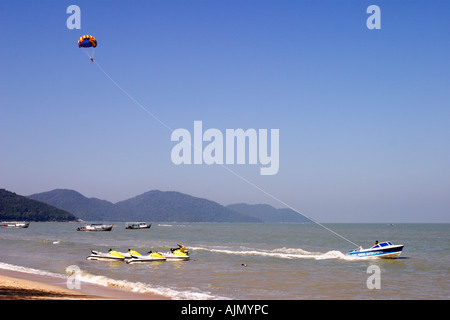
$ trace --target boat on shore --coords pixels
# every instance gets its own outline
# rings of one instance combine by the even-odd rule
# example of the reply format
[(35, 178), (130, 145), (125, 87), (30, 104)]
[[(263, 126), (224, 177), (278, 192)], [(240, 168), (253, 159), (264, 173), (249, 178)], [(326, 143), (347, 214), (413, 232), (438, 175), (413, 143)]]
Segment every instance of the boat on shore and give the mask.
[(353, 250), (348, 253), (349, 256), (362, 257), (368, 257), (381, 258), (390, 259), (397, 258), (401, 255), (404, 245), (393, 245), (390, 241), (378, 243), (371, 248), (365, 249), (361, 248)]
[(111, 231), (113, 227), (113, 225), (103, 224), (87, 224), (83, 226), (77, 228), (77, 231)]
[(21, 222), (13, 221), (9, 221), (7, 222), (0, 222), (0, 226), (4, 228), (28, 228), (30, 224), (30, 222)]
[(126, 222), (125, 229), (149, 229), (151, 227), (152, 223), (142, 222)]

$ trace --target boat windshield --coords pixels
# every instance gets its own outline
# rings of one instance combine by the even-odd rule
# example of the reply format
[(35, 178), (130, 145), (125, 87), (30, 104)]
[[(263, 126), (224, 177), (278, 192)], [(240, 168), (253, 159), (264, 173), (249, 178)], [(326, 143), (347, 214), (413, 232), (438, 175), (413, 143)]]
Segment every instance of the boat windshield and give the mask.
[(385, 242), (379, 243), (373, 246), (372, 248), (380, 248), (388, 246), (391, 246), (392, 244), (391, 242), (387, 241)]

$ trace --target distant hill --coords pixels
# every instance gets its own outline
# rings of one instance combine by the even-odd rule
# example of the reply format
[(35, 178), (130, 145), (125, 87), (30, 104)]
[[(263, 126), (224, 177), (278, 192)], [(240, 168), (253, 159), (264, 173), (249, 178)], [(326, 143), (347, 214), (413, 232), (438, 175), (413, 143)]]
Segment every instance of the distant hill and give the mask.
[(56, 189), (51, 191), (30, 195), (28, 198), (44, 202), (69, 212), (86, 221), (92, 221), (111, 220), (110, 217), (115, 215), (115, 211), (114, 204), (105, 200), (101, 200), (96, 198), (88, 198), (73, 190), (65, 189)]
[(290, 209), (285, 208), (281, 209), (277, 209), (267, 204), (257, 204), (253, 205), (242, 203), (229, 205), (226, 207), (235, 211), (261, 220), (264, 222), (298, 222), (302, 223), (306, 222), (310, 222), (312, 221), (305, 217)]
[(175, 221), (198, 222), (257, 222), (259, 220), (231, 210), (215, 202), (206, 199), (194, 197), (189, 195), (173, 191), (165, 192), (157, 190), (153, 190), (127, 200), (116, 203), (116, 208), (122, 213), (126, 213), (129, 219), (138, 221), (147, 220), (160, 221)]
[(6, 190), (4, 189), (0, 189), (0, 220), (7, 221), (74, 221), (78, 218), (72, 214), (68, 212), (45, 203), (27, 198)]
[(129, 199), (115, 203), (95, 198), (88, 198), (76, 191), (67, 189), (56, 189), (51, 191), (31, 195), (29, 198), (43, 202), (64, 210), (86, 221), (154, 221), (163, 222), (167, 221), (188, 222), (302, 222), (311, 222), (310, 220), (290, 209), (278, 209), (266, 204), (260, 204), (252, 205), (243, 203), (230, 205), (225, 207), (213, 201), (173, 191), (165, 191), (153, 190)]
[(57, 189), (52, 191), (36, 194), (29, 196), (30, 199), (38, 200), (68, 211), (80, 218), (87, 221), (159, 221), (163, 222), (167, 221), (190, 222), (259, 222), (262, 220), (248, 216), (232, 210), (212, 201), (177, 192), (165, 192), (156, 190), (150, 191), (130, 199), (114, 204), (110, 202), (93, 198), (88, 198), (73, 190), (61, 189)]

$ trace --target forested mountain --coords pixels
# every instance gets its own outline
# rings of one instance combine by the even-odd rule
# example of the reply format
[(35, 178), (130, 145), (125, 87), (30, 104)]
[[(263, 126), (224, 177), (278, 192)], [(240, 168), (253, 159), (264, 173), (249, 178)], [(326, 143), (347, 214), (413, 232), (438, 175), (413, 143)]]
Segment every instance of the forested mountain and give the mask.
[(236, 212), (217, 203), (206, 199), (198, 198), (185, 194), (170, 191), (166, 192), (156, 190), (150, 191), (130, 199), (114, 204), (110, 202), (93, 198), (88, 198), (73, 190), (61, 189), (57, 189), (52, 191), (31, 195), (29, 198), (42, 201), (68, 211), (80, 218), (87, 221), (167, 221), (190, 222), (259, 222), (261, 220)]
[(165, 191), (153, 190), (129, 199), (115, 203), (95, 198), (88, 198), (73, 190), (63, 189), (54, 190), (29, 196), (30, 199), (38, 200), (65, 210), (86, 221), (149, 221), (206, 222), (307, 222), (311, 221), (290, 209), (278, 209), (266, 204), (251, 205), (247, 204), (234, 204), (225, 207), (213, 201), (173, 191)]
[(157, 190), (153, 190), (127, 200), (116, 203), (116, 207), (119, 211), (119, 216), (123, 213), (127, 213), (128, 216), (134, 218), (131, 220), (146, 220), (146, 217), (152, 217), (152, 221), (175, 221), (198, 222), (259, 222), (260, 220), (242, 214), (229, 209), (215, 202), (208, 200), (173, 191), (165, 192)]
[(72, 214), (68, 212), (45, 203), (27, 198), (6, 190), (4, 189), (0, 189), (0, 220), (7, 221), (74, 221), (78, 218)]
[(86, 221), (112, 220), (110, 218), (115, 215), (115, 211), (114, 204), (105, 200), (101, 200), (96, 198), (88, 198), (76, 191), (67, 189), (56, 189), (51, 191), (30, 195), (28, 198), (44, 202), (69, 212)]

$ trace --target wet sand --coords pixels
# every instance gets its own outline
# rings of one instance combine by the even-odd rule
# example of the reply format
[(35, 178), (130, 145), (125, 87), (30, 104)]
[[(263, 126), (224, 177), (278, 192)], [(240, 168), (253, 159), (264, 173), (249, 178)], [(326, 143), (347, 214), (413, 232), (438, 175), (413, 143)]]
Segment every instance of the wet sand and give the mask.
[(80, 290), (71, 290), (67, 288), (65, 279), (8, 270), (4, 270), (0, 269), (0, 300), (113, 300), (171, 300), (166, 297), (152, 294), (136, 293), (123, 290), (99, 286), (81, 282)]

